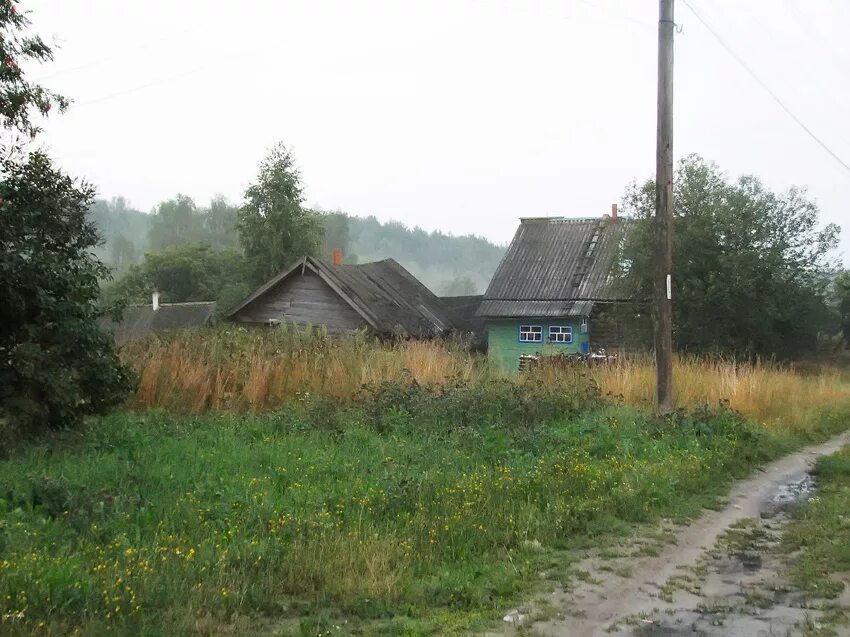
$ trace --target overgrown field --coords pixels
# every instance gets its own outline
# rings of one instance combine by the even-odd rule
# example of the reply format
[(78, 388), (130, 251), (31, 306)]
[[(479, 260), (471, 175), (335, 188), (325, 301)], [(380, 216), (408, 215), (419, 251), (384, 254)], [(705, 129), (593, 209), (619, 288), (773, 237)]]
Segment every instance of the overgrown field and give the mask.
[[(558, 551), (663, 515), (688, 516), (713, 500), (733, 477), (801, 442), (785, 432), (770, 432), (727, 410), (702, 410), (660, 421), (632, 408), (601, 404), (588, 380), (575, 375), (569, 387), (530, 389), (507, 382), (433, 389), (392, 383), (371, 388), (356, 404), (343, 408), (307, 397), (277, 412), (173, 417), (162, 412), (122, 413), (95, 422), (83, 436), (28, 446), (0, 464), (0, 604), (3, 634), (98, 634), (108, 628), (123, 634), (325, 634), (446, 634), (491, 620), (544, 572), (557, 579), (565, 563)], [(817, 438), (844, 427), (847, 413), (828, 413), (807, 434)]]
[[(137, 344), (123, 351), (140, 372), (141, 384), (133, 409), (92, 421), (86, 431), (23, 444), (0, 461), (0, 634), (251, 635), (445, 635), (485, 627), (542, 580), (568, 578), (568, 548), (594, 543), (660, 516), (685, 518), (714, 503), (732, 479), (787, 450), (844, 429), (849, 415), (848, 389), (837, 376), (802, 376), (774, 367), (736, 367), (726, 363), (682, 362), (693, 391), (684, 395), (693, 407), (661, 420), (646, 409), (642, 362), (609, 368), (553, 370), (514, 380), (492, 376), (483, 360), (453, 347), (418, 343), (380, 346), (365, 339), (335, 340), (289, 333), (250, 333), (234, 330)], [(781, 426), (776, 407), (757, 397), (760, 387), (798, 419)], [(758, 420), (718, 404), (721, 396), (740, 401)]]
[[(137, 407), (196, 413), (224, 409), (239, 411), (273, 409), (308, 394), (347, 399), (357, 396), (363, 386), (388, 381), (439, 384), (455, 382), (486, 383), (494, 376), (484, 357), (452, 344), (415, 341), (384, 345), (366, 337), (339, 339), (289, 330), (252, 331), (231, 327), (203, 332), (189, 332), (165, 339), (153, 338), (125, 345), (121, 356), (139, 373), (140, 385), (134, 402)], [(804, 426), (823, 407), (850, 399), (850, 379), (844, 372), (821, 370), (817, 373), (799, 374), (788, 367), (766, 363), (744, 364), (729, 360), (686, 358), (676, 360), (675, 389), (679, 406), (689, 408), (724, 403), (755, 421), (771, 426)], [(650, 406), (654, 395), (654, 365), (648, 358), (632, 358), (610, 366), (590, 367), (587, 372), (607, 396), (634, 406)], [(571, 371), (550, 369), (534, 377), (532, 383), (555, 387), (568, 383)]]

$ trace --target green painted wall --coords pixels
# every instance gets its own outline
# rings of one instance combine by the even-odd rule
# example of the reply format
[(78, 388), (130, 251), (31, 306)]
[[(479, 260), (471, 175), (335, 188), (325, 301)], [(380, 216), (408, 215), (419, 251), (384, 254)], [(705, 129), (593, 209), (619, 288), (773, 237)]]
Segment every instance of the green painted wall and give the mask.
[[(548, 319), (496, 320), (488, 321), (487, 325), (488, 333), (488, 357), (496, 369), (504, 373), (517, 372), (520, 354), (541, 354), (548, 355), (558, 353), (577, 353), (581, 351), (581, 342), (589, 343), (589, 333), (580, 333), (580, 318), (572, 317), (568, 319), (556, 320)], [(573, 342), (569, 344), (565, 343), (549, 343), (548, 334), (550, 325), (571, 325), (573, 329)], [(519, 342), (519, 325), (541, 325), (543, 329), (543, 343), (529, 343)]]

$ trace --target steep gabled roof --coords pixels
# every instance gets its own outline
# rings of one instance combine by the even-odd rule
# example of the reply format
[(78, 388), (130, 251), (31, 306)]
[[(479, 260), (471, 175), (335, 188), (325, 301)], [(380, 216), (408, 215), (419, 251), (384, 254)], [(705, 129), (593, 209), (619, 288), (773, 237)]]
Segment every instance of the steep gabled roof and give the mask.
[(437, 336), (454, 328), (448, 311), (431, 291), (392, 258), (372, 263), (332, 265), (323, 260), (311, 257), (304, 257), (294, 264), (261, 286), (225, 316), (230, 318), (249, 305), (275, 288), (289, 277), (305, 269), (313, 271), (361, 316), (376, 331), (387, 334), (422, 337)]
[(523, 219), (485, 294), (477, 315), (484, 317), (520, 317), (577, 316), (590, 314), (595, 302), (631, 300), (630, 295), (618, 292), (612, 284), (611, 276), (627, 220), (620, 220), (615, 223), (606, 216), (599, 218), (572, 219), (560, 217)]
[(100, 321), (102, 326), (113, 333), (117, 341), (123, 341), (144, 336), (154, 332), (206, 326), (210, 324), (215, 308), (215, 302), (187, 302), (185, 303), (164, 303), (154, 312), (152, 305), (141, 305), (129, 306), (124, 310), (121, 321), (117, 323), (105, 317)]

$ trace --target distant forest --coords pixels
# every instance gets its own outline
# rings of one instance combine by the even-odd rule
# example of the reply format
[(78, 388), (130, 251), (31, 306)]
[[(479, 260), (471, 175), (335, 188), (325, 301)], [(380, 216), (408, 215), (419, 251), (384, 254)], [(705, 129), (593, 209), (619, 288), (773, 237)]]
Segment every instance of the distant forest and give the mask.
[[(220, 300), (223, 288), (227, 288), (227, 258), (236, 256), (241, 250), (237, 227), (238, 207), (217, 196), (205, 207), (199, 206), (189, 197), (178, 195), (172, 199), (161, 202), (151, 214), (135, 209), (122, 197), (96, 200), (90, 210), (90, 218), (96, 225), (104, 241), (96, 250), (97, 256), (109, 266), (118, 282), (126, 280), (143, 263), (153, 268), (166, 255), (182, 254), (209, 270), (211, 257), (221, 267), (223, 278), (209, 285), (218, 290), (195, 285), (191, 297), (201, 295), (209, 298), (198, 299), (179, 294), (170, 300)], [(506, 248), (476, 236), (455, 236), (437, 231), (429, 232), (417, 227), (412, 229), (397, 221), (381, 222), (373, 216), (358, 217), (339, 212), (313, 210), (323, 225), (322, 254), (328, 260), (336, 247), (342, 251), (344, 263), (360, 263), (393, 257), (437, 294), (447, 296), (483, 293)], [(239, 296), (244, 288), (224, 296)]]

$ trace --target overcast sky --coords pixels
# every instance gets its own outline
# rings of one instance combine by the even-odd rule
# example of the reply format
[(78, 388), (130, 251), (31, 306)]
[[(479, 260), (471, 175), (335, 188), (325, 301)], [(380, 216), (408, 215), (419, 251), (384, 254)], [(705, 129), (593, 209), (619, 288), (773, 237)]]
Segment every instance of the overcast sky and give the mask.
[[(68, 171), (93, 182), (103, 197), (122, 195), (144, 211), (180, 191), (202, 204), (217, 193), (237, 202), (268, 147), (279, 139), (294, 148), (310, 204), (460, 234), (475, 233), (503, 243), (511, 238), (520, 216), (606, 214), (630, 181), (654, 176), (657, 2), (653, 0), (430, 0), (424, 1), (238, 0), (23, 0), (37, 31), (59, 45), (54, 63), (32, 70), (32, 76), (76, 101), (67, 115), (50, 117), (42, 140)], [(850, 262), (850, 174), (805, 133), (711, 36), (682, 0), (677, 0), (675, 103), (675, 155), (698, 153), (717, 162), (728, 174), (755, 173), (776, 189), (805, 185), (821, 207), (823, 219), (847, 226), (842, 242), (845, 263)], [(850, 2), (842, 0), (688, 0), (701, 15), (807, 125), (839, 156), (850, 164)]]

